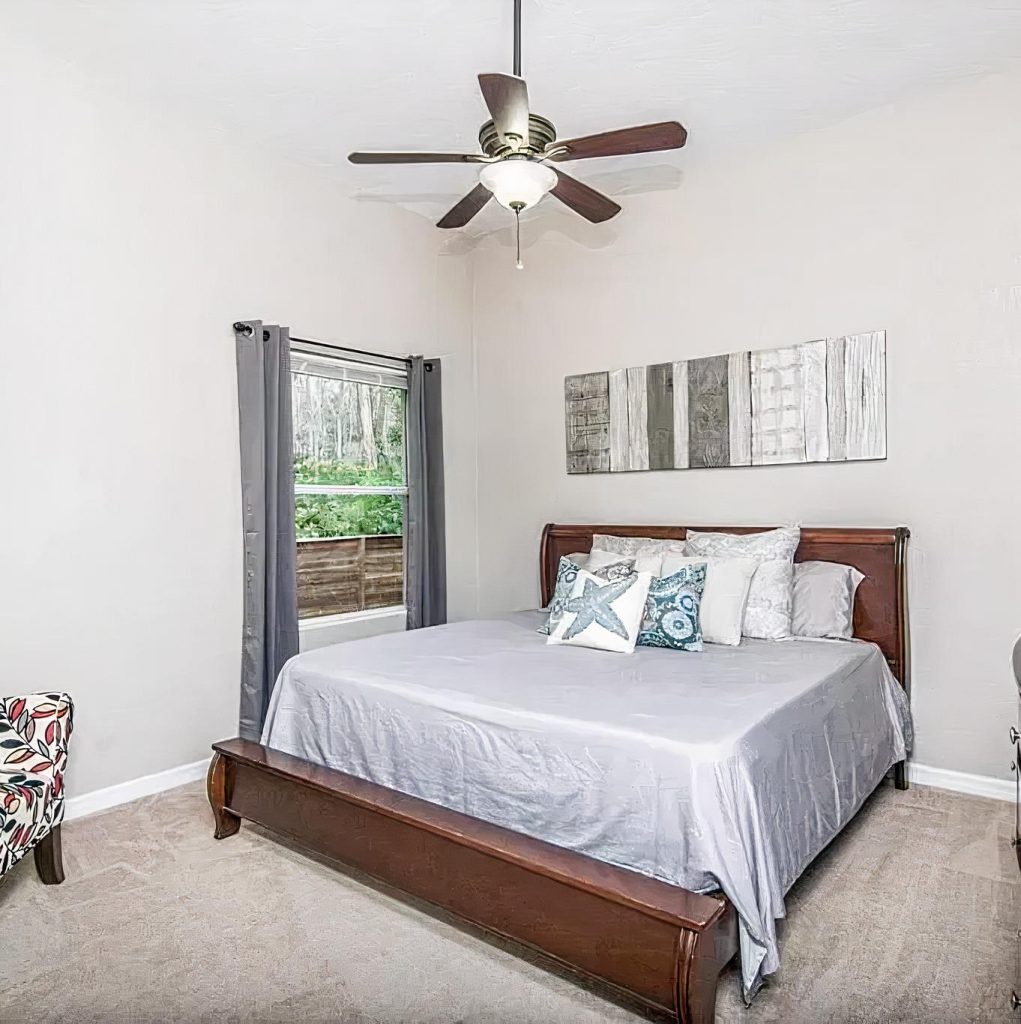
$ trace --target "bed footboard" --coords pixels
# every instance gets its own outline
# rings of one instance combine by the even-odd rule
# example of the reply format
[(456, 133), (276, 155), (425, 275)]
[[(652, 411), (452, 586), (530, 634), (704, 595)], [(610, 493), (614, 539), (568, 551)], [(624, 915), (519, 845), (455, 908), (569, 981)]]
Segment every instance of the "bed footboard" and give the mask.
[(502, 937), (524, 944), (557, 964), (655, 1012), (682, 1024), (712, 1024), (718, 975), (738, 950), (737, 923), (733, 908), (723, 895), (701, 895), (585, 856), (245, 740), (233, 739), (217, 743), (208, 779), (208, 792), (219, 839), (235, 833), (242, 819), (253, 821)]

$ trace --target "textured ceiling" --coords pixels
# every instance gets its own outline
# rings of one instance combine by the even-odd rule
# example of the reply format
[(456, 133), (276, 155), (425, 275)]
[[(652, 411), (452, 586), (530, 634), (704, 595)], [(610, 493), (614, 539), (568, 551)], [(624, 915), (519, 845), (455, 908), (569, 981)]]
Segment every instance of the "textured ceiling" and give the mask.
[[(343, 159), (351, 148), (475, 148), (475, 135), (486, 115), (474, 78), (479, 71), (510, 71), (511, 0), (5, 0), (0, 27), (150, 102), (169, 106), (337, 173), (345, 190), (368, 201), (400, 203), (434, 219), (476, 180), (470, 166), (352, 167)], [(615, 194), (670, 186), (685, 164), (811, 129), (956, 79), (995, 71), (1021, 59), (1021, 0), (524, 0), (524, 67), (533, 109), (555, 121), (561, 137), (675, 117), (690, 130), (688, 147), (678, 153), (576, 164), (577, 174)], [(478, 226), (492, 223), (495, 211), (486, 210)]]

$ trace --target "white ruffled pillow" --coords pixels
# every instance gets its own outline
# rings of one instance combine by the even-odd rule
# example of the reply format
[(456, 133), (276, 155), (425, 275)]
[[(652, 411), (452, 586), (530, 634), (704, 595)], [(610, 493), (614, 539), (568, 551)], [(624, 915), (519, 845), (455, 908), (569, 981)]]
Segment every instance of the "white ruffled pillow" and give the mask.
[(750, 587), (742, 628), (745, 636), (765, 639), (782, 639), (791, 635), (793, 578), (793, 559), (800, 540), (800, 527), (790, 526), (754, 534), (703, 533), (688, 530), (686, 541), (687, 555), (754, 558), (759, 563)]
[(737, 646), (741, 643), (743, 621), (751, 583), (759, 563), (753, 558), (720, 558), (705, 556), (680, 556), (667, 554), (663, 559), (662, 576), (670, 576), (685, 565), (706, 564), (706, 578), (700, 606), (700, 619), (703, 641), (710, 643)]

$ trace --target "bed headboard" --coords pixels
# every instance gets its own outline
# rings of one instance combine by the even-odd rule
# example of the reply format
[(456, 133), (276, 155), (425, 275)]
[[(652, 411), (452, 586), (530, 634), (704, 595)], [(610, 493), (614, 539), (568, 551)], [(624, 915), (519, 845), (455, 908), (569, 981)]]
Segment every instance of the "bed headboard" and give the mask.
[[(894, 674), (907, 691), (910, 680), (910, 656), (907, 609), (906, 564), (905, 556), (909, 530), (905, 527), (879, 529), (839, 528), (802, 528), (800, 543), (795, 556), (796, 561), (817, 560), (838, 562), (856, 567), (865, 577), (857, 591), (854, 615), (855, 636), (876, 643), (884, 653)], [(591, 550), (593, 534), (648, 537), (656, 539), (684, 539), (689, 527), (675, 526), (567, 525), (547, 524), (543, 530), (540, 555), (540, 576), (543, 605), (551, 599), (560, 556)], [(761, 532), (773, 527), (692, 526), (694, 530), (743, 534)]]

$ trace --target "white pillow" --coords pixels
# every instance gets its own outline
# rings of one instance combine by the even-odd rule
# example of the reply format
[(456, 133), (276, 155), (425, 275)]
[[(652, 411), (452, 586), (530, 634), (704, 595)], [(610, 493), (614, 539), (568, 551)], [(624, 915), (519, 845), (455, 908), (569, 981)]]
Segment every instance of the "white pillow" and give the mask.
[[(646, 546), (638, 549), (634, 556), (635, 561), (634, 572), (649, 572), (654, 577), (662, 576), (662, 569), (665, 552), (656, 546)], [(618, 560), (621, 555), (617, 555)]]
[(735, 646), (741, 643), (742, 627), (750, 586), (759, 563), (753, 558), (726, 558), (666, 555), (663, 561), (663, 576), (671, 575), (686, 565), (705, 564), (707, 568), (705, 585), (700, 606), (700, 622), (704, 642)]
[(578, 562), (574, 556), (569, 556), (581, 567), (593, 572), (609, 565), (621, 562), (625, 558), (619, 553), (601, 549), (594, 547), (587, 556), (584, 563)]
[[(635, 572), (648, 572), (657, 578), (661, 573), (664, 549), (653, 543), (647, 543), (625, 556), (621, 552), (593, 547), (587, 562), (582, 567), (595, 571), (608, 565), (620, 562), (622, 558), (627, 557), (633, 559)], [(683, 542), (679, 542), (678, 554), (683, 552)], [(661, 542), (672, 544), (678, 544), (678, 542)], [(648, 539), (638, 538), (643, 541)]]
[(621, 653), (633, 653), (644, 617), (646, 602), (652, 578), (650, 573), (633, 573), (624, 579), (614, 582), (603, 581), (583, 569), (578, 574), (570, 596), (564, 604), (562, 617), (546, 641), (552, 645), (574, 645)]
[(759, 564), (750, 587), (743, 625), (743, 635), (765, 639), (783, 639), (791, 634), (793, 575), (793, 559), (800, 540), (800, 527), (792, 526), (753, 534), (702, 533), (688, 530), (686, 541), (686, 554), (720, 557), (754, 557)]

